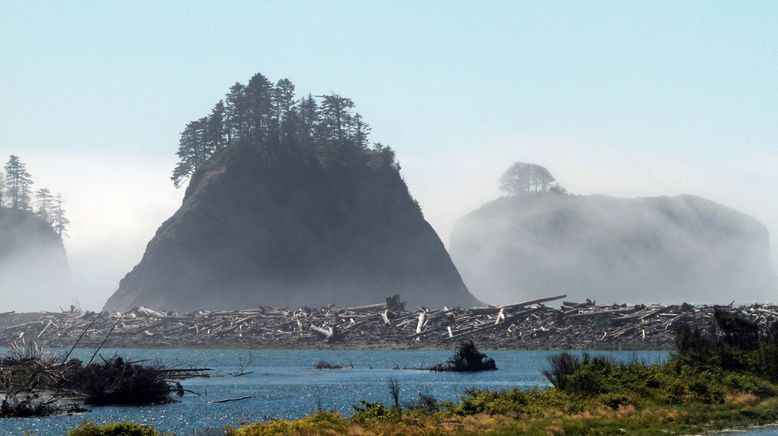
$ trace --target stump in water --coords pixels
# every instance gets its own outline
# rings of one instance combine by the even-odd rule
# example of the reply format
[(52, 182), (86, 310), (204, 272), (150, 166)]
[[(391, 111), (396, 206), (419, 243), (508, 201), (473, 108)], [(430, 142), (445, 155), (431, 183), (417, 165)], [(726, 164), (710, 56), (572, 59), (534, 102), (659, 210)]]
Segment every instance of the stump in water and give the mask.
[(326, 361), (321, 360), (314, 366), (316, 370), (317, 369), (341, 369), (344, 368), (340, 365), (336, 365)]
[(334, 369), (344, 369), (349, 368), (353, 369), (354, 367), (353, 363), (349, 359), (349, 363), (346, 365), (334, 364), (327, 361), (322, 360), (317, 363), (314, 366), (315, 369), (325, 370)]
[(432, 371), (472, 372), (492, 370), (497, 370), (495, 361), (484, 354), (478, 351), (472, 340), (466, 340), (459, 345), (453, 357), (447, 361), (436, 365), (429, 369)]

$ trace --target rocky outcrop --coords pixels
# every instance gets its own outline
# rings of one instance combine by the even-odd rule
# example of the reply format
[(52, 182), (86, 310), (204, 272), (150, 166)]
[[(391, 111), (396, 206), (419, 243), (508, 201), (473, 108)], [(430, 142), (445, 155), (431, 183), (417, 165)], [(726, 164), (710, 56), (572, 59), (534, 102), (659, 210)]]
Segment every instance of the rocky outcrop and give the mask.
[(250, 146), (235, 146), (216, 154), (193, 176), (180, 209), (158, 229), (139, 264), (121, 281), (119, 288), (106, 304), (106, 310), (125, 310), (142, 305), (166, 310), (229, 309), (259, 306), (318, 306), (331, 303), (346, 306), (384, 302), (385, 297), (398, 293), (410, 304), (431, 306), (454, 305), (470, 306), (479, 303), (468, 291), (434, 230), (424, 219), (419, 207), (409, 194), (396, 166), (366, 161), (346, 167), (326, 168), (316, 160), (277, 156), (271, 157)]
[(625, 199), (605, 196), (575, 196), (547, 193), (502, 198), (488, 203), (459, 220), (452, 234), (450, 249), (453, 258), (469, 288), (478, 296), (491, 303), (506, 303), (545, 295), (567, 294), (571, 300), (595, 299), (599, 302), (720, 302), (752, 302), (770, 297), (775, 285), (771, 266), (768, 232), (762, 224), (749, 216), (722, 205), (698, 197), (688, 196)]
[(48, 301), (63, 293), (69, 285), (69, 271), (67, 259), (61, 237), (46, 222), (30, 212), (0, 207), (0, 290), (2, 290), (3, 300), (0, 304), (0, 310), (39, 310), (43, 300)]

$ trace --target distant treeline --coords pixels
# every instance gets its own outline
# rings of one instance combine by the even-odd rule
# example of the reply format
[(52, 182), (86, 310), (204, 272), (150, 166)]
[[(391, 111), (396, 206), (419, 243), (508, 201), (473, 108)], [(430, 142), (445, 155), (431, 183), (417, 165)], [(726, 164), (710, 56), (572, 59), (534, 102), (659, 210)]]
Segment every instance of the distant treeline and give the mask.
[(334, 93), (326, 95), (295, 97), (295, 85), (289, 79), (281, 79), (274, 84), (259, 72), (253, 76), (246, 85), (235, 83), (229, 90), (224, 99), (217, 102), (209, 115), (188, 123), (181, 134), (178, 155), (180, 159), (171, 178), (177, 188), (213, 155), (225, 147), (244, 146), (255, 147), (270, 159), (283, 156), (299, 159), (315, 158), (326, 168), (336, 170), (340, 167), (349, 167), (356, 164), (391, 165), (397, 166), (394, 152), (390, 147), (375, 143), (370, 147), (368, 140), (370, 129), (359, 113), (355, 112), (353, 101)]
[(59, 193), (53, 195), (49, 189), (42, 187), (33, 192), (32, 186), (33, 182), (31, 174), (27, 171), (26, 166), (18, 156), (11, 155), (0, 173), (0, 208), (7, 208), (17, 210), (33, 212), (52, 227), (61, 237), (66, 234), (69, 221), (66, 217), (62, 197)]

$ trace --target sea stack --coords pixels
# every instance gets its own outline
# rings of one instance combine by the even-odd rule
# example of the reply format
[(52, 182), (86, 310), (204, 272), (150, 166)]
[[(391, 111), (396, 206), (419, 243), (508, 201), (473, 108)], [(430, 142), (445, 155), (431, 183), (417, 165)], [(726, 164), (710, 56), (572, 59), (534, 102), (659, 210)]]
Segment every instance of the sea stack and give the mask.
[[(317, 102), (311, 97), (294, 99), (292, 83), (284, 79), (274, 85), (258, 74), (245, 86), (237, 84), (230, 89), (225, 105), (217, 104), (210, 116), (189, 124), (182, 135), (179, 164), (173, 177), (192, 176), (181, 208), (157, 230), (139, 264), (120, 282), (119, 288), (105, 305), (105, 310), (125, 310), (141, 305), (165, 310), (188, 311), (199, 309), (224, 310), (261, 306), (354, 306), (383, 302), (388, 295), (399, 294), (411, 305), (438, 306), (473, 306), (480, 302), (470, 294), (434, 229), (427, 223), (402, 178), (394, 153), (388, 146), (367, 144), (367, 127), (352, 110), (352, 101), (332, 94)], [(187, 167), (187, 147), (199, 141), (211, 141), (206, 158)]]
[(0, 289), (4, 298), (0, 306), (0, 311), (27, 311), (40, 310), (41, 301), (51, 301), (65, 295), (70, 283), (70, 276), (67, 258), (62, 239), (49, 223), (27, 210), (0, 207)]
[(504, 303), (566, 293), (571, 300), (593, 299), (598, 303), (679, 303), (684, 301), (702, 303), (754, 302), (774, 291), (775, 283), (771, 265), (769, 235), (764, 225), (744, 213), (699, 197), (684, 195), (670, 197), (618, 198), (600, 195), (569, 195), (563, 192), (526, 192), (518, 195), (502, 197), (482, 206), (459, 220), (452, 233), (450, 248), (452, 256), (468, 287), (481, 298), (492, 303)]

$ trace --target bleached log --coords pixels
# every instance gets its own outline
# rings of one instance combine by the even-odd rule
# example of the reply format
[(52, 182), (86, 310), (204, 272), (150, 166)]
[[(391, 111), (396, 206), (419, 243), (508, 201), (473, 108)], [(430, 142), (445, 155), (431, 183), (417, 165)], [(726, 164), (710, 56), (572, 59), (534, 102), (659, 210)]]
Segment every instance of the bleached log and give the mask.
[(359, 312), (368, 312), (382, 309), (386, 308), (386, 303), (381, 303), (379, 304), (375, 304), (362, 306), (352, 307), (347, 308), (343, 309), (345, 311), (358, 313)]
[(46, 325), (37, 336), (36, 339), (39, 339), (53, 323), (50, 319)]
[(504, 308), (501, 308), (495, 320), (495, 325), (505, 320)]
[(388, 309), (381, 312), (381, 317), (385, 325), (390, 325), (390, 320), (388, 316)]
[(310, 329), (319, 333), (323, 335), (328, 338), (334, 335), (334, 331), (331, 326), (330, 328), (329, 326), (325, 328), (316, 326), (317, 325), (311, 324)]
[(422, 311), (419, 315), (418, 321), (416, 329), (416, 334), (420, 334), (427, 318), (427, 315), (425, 311)]
[(162, 317), (166, 317), (168, 315), (143, 306), (141, 306), (134, 310), (136, 310), (136, 311), (144, 314), (150, 316)]
[(558, 300), (562, 299), (567, 297), (567, 295), (559, 295), (557, 296), (541, 298), (524, 302), (508, 305), (501, 306), (501, 308), (509, 310), (513, 309), (522, 308), (526, 306)]

